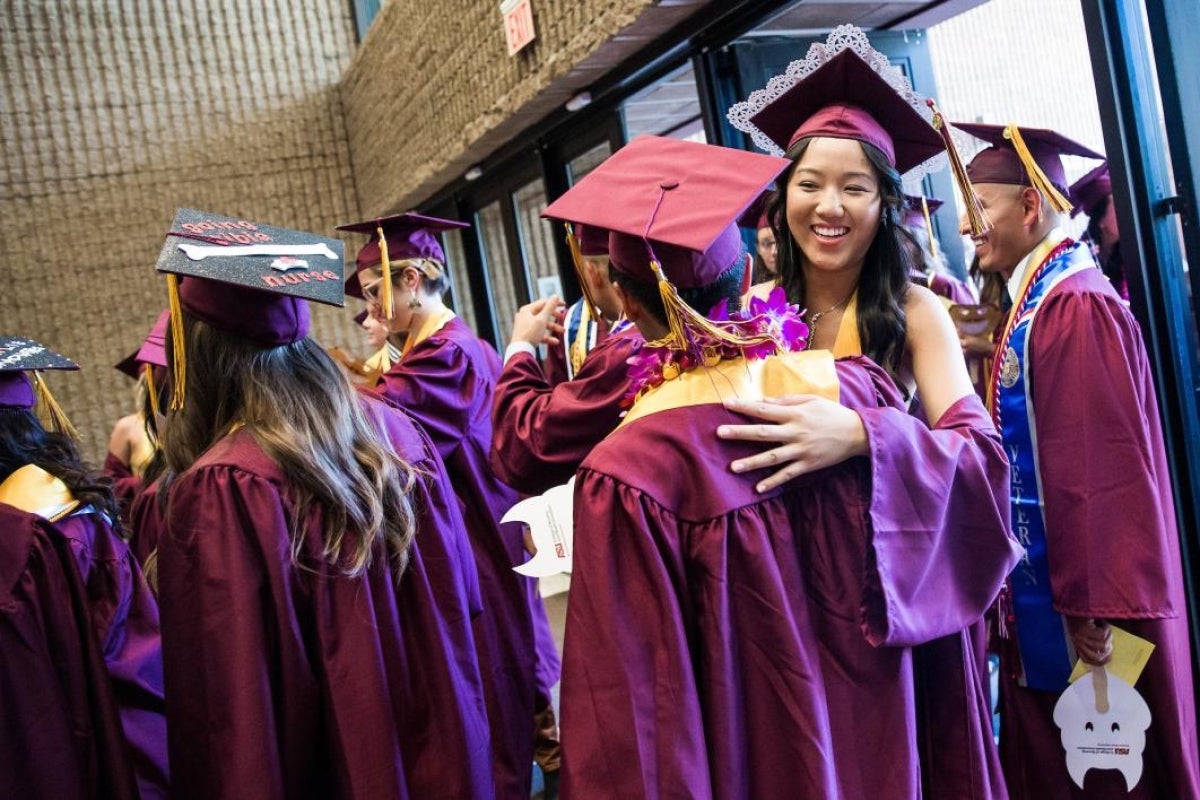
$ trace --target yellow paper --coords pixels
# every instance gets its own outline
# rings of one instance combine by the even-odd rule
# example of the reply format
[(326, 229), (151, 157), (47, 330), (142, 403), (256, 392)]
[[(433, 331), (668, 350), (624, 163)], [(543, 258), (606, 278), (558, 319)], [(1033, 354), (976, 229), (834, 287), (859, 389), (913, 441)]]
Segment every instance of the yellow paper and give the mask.
[[(1135, 685), (1137, 680), (1147, 663), (1155, 645), (1147, 640), (1132, 634), (1114, 625), (1110, 625), (1112, 632), (1113, 653), (1111, 661), (1106, 665), (1109, 672), (1121, 678), (1131, 686)], [(1078, 659), (1068, 681), (1072, 684), (1087, 673), (1091, 667)]]

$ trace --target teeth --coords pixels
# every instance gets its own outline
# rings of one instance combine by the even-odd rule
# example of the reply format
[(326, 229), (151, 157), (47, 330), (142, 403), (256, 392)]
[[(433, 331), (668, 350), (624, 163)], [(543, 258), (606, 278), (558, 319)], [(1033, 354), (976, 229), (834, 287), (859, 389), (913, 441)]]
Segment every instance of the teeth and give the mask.
[(813, 230), (819, 235), (827, 237), (836, 237), (844, 235), (849, 232), (847, 227), (834, 227), (814, 226)]

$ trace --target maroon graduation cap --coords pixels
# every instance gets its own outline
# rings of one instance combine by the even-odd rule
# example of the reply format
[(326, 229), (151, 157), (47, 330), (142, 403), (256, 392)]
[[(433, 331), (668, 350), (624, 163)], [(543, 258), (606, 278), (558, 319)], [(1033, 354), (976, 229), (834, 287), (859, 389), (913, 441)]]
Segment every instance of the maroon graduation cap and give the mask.
[[(359, 272), (375, 265), (388, 265), (384, 272), (385, 292), (390, 296), (390, 261), (422, 259), (427, 262), (436, 262), (438, 267), (426, 263), (427, 277), (432, 279), (440, 275), (446, 261), (443, 249), (437, 235), (441, 231), (470, 227), (468, 223), (428, 216), (411, 212), (341, 225), (336, 230), (368, 234), (372, 238), (357, 252), (355, 272), (346, 279), (345, 293), (362, 300), (363, 296)], [(385, 303), (385, 310), (390, 317), (390, 303)]]
[(743, 248), (735, 221), (789, 164), (786, 159), (689, 141), (647, 136), (635, 139), (604, 162), (543, 211), (544, 217), (598, 226), (610, 232), (608, 244), (612, 268), (633, 279), (649, 284), (657, 280), (651, 261), (657, 262), (666, 278), (677, 287), (688, 288), (709, 285), (734, 265)]
[(953, 123), (955, 127), (989, 143), (990, 147), (978, 153), (966, 167), (967, 174), (972, 184), (993, 183), (1033, 187), (1043, 194), (1059, 212), (1070, 211), (1071, 205), (1066, 197), (1067, 183), (1061, 160), (1061, 155), (1073, 155), (1102, 160), (1104, 156), (1052, 130), (1020, 127), (1015, 124), (999, 125), (976, 123)]
[(1086, 174), (1069, 187), (1069, 197), (1075, 207), (1072, 212), (1072, 217), (1081, 212), (1090, 217), (1094, 216), (1102, 202), (1112, 194), (1112, 184), (1107, 162), (1106, 161)]

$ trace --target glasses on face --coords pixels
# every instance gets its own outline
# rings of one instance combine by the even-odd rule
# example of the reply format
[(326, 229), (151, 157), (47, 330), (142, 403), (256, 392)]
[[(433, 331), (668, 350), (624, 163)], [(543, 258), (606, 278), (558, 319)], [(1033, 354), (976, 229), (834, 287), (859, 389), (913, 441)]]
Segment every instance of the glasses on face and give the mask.
[(382, 277), (361, 286), (363, 295), (365, 300), (370, 303), (379, 303), (379, 294), (381, 290), (382, 281)]

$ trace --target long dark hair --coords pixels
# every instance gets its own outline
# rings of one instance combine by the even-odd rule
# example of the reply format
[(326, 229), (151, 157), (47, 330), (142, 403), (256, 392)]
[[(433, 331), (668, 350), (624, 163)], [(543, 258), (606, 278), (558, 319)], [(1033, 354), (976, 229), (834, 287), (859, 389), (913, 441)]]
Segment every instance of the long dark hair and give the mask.
[[(856, 310), (858, 330), (864, 354), (893, 374), (898, 372), (906, 347), (906, 322), (904, 306), (912, 265), (901, 240), (901, 212), (903, 201), (901, 177), (879, 149), (865, 142), (859, 142), (877, 177), (881, 196), (881, 224), (866, 254), (858, 285)], [(806, 307), (807, 303), (802, 265), (803, 256), (787, 225), (786, 203), (793, 174), (812, 140), (811, 136), (800, 140), (785, 154), (792, 162), (784, 174), (780, 190), (770, 203), (768, 210), (778, 243), (777, 258), (780, 285), (784, 286), (790, 302)]]
[(63, 434), (46, 430), (35, 414), (30, 409), (0, 408), (0, 481), (6, 480), (16, 469), (32, 464), (60, 479), (82, 505), (88, 505), (107, 516), (114, 530), (120, 534), (121, 528), (119, 506), (112, 489), (111, 481), (82, 461), (76, 441)]
[(291, 533), (292, 557), (299, 566), (308, 512), (314, 504), (321, 509), (322, 558), (345, 575), (360, 575), (371, 565), (375, 544), (382, 542), (398, 576), (403, 571), (407, 550), (415, 533), (415, 515), (409, 496), (417, 476), (413, 468), (402, 460), (367, 417), (356, 393), (324, 350), (309, 338), (277, 347), (264, 347), (185, 315), (186, 393), (183, 409), (169, 414), (162, 442), (168, 469), (164, 485), (191, 466), (204, 452), (241, 423), (267, 455), (280, 465), (290, 481), (288, 497), (293, 502), (296, 527)]

